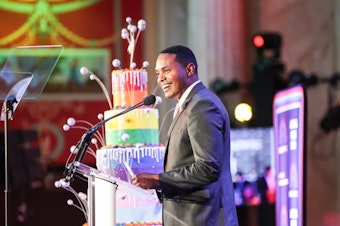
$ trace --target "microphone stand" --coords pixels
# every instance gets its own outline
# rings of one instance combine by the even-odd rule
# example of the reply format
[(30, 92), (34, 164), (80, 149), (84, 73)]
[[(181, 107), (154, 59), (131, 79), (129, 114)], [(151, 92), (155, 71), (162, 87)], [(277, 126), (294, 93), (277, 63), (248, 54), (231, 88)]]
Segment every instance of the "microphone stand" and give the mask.
[(4, 191), (5, 195), (5, 226), (10, 226), (10, 198), (9, 180), (8, 159), (8, 137), (9, 123), (9, 119), (13, 119), (13, 105), (18, 102), (16, 98), (13, 94), (6, 99), (4, 129), (4, 142), (5, 154), (4, 152), (5, 160), (5, 187)]
[(96, 124), (92, 127), (86, 132), (83, 135), (81, 139), (76, 146), (75, 150), (77, 150), (77, 152), (76, 157), (75, 157), (73, 162), (67, 166), (64, 172), (65, 177), (66, 175), (66, 180), (70, 181), (72, 180), (75, 173), (76, 173), (77, 167), (75, 164), (77, 162), (81, 162), (83, 159), (85, 155), (86, 151), (90, 144), (93, 134), (99, 129), (107, 122), (112, 119), (127, 113), (135, 109), (144, 105), (144, 102), (140, 102), (140, 103), (128, 108), (125, 110), (102, 121)]

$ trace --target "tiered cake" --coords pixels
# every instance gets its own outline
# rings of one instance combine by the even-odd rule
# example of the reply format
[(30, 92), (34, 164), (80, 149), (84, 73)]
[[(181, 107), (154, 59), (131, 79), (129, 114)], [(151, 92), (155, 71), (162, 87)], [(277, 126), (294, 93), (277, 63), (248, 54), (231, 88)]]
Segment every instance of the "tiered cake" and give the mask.
[[(105, 125), (105, 136), (106, 146), (96, 151), (97, 163), (98, 169), (119, 179), (129, 183), (133, 173), (159, 173), (163, 171), (163, 159), (165, 150), (164, 146), (159, 144), (159, 133), (158, 110), (151, 106), (144, 106), (139, 108), (132, 110), (127, 113), (109, 120)], [(118, 185), (118, 189), (116, 195), (116, 219), (117, 225), (149, 225), (161, 225), (161, 205), (154, 191), (147, 191), (143, 196)], [(146, 70), (147, 63), (145, 61), (142, 69), (136, 69), (134, 63), (130, 61), (130, 69), (117, 69), (112, 72), (112, 82), (113, 108), (104, 112), (104, 118), (107, 119), (143, 101), (148, 93), (147, 85), (148, 77)], [(131, 19), (127, 18), (128, 26), (131, 36), (131, 30), (137, 31), (130, 23)], [(143, 24), (145, 29), (145, 22), (141, 19), (138, 23), (138, 29), (142, 29)], [(115, 67), (120, 67), (120, 62), (116, 59), (112, 62)], [(135, 45), (137, 40), (134, 40), (131, 44)], [(130, 52), (134, 47), (129, 46)], [(124, 38), (124, 30), (123, 28), (122, 37)], [(134, 35), (128, 40), (131, 41)], [(135, 188), (131, 185), (132, 190)], [(133, 55), (133, 51), (129, 53)]]

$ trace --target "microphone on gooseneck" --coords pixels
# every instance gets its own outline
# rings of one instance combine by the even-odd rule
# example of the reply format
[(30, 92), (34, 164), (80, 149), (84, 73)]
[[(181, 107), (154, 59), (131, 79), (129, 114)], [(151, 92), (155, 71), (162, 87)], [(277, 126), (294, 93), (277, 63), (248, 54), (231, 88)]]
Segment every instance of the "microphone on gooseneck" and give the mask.
[(67, 176), (67, 180), (69, 181), (73, 179), (73, 176), (76, 171), (76, 168), (74, 164), (76, 162), (80, 162), (82, 161), (84, 157), (91, 140), (92, 135), (107, 122), (112, 119), (122, 115), (144, 105), (144, 106), (148, 106), (154, 104), (156, 101), (156, 97), (153, 95), (149, 95), (143, 99), (143, 101), (131, 107), (127, 108), (127, 109), (100, 122), (95, 125), (86, 132), (78, 143), (76, 147), (78, 150), (74, 159), (73, 163), (67, 166), (65, 170), (64, 175)]
[(88, 132), (92, 133), (98, 129), (104, 124), (110, 120), (117, 117), (127, 113), (135, 109), (144, 105), (144, 106), (148, 106), (153, 104), (156, 102), (156, 98), (154, 95), (150, 95), (146, 97), (145, 97), (142, 102), (139, 103), (130, 107), (125, 110), (102, 121), (93, 126)]
[(154, 104), (156, 101), (156, 97), (154, 95), (150, 95), (146, 97), (145, 97), (142, 102), (144, 104), (142, 105), (148, 106)]

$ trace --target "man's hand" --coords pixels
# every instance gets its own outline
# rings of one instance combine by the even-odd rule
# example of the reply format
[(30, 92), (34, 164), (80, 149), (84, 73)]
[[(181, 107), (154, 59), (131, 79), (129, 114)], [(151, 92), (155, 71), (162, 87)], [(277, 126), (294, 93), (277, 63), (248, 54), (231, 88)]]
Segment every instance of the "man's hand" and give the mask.
[(159, 176), (158, 174), (154, 174), (144, 173), (142, 174), (137, 174), (133, 176), (132, 177), (132, 184), (140, 187), (144, 189), (160, 189)]

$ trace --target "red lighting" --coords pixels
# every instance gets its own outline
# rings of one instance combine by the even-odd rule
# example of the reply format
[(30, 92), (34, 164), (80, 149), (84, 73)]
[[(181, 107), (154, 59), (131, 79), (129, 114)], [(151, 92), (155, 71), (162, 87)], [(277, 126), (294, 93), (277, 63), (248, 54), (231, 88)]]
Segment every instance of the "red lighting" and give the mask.
[(255, 48), (258, 60), (258, 61), (279, 59), (280, 55), (280, 50), (282, 42), (281, 34), (279, 33), (260, 32), (253, 35), (251, 40), (252, 44)]
[(263, 47), (264, 43), (264, 38), (260, 35), (255, 35), (253, 38), (253, 42), (254, 46), (258, 48)]

